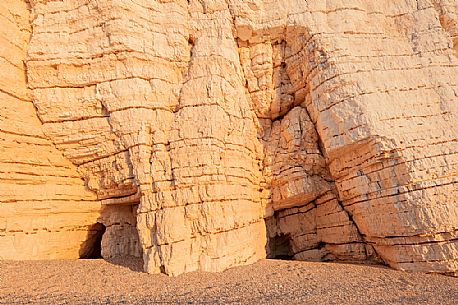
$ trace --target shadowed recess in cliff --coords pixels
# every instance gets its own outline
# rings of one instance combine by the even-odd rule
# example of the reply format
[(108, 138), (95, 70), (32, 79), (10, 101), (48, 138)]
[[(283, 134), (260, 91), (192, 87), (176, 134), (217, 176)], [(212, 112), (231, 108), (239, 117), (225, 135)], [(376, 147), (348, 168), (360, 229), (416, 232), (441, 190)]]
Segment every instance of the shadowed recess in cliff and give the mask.
[(293, 259), (293, 254), (291, 242), (291, 238), (289, 235), (281, 234), (268, 239), (268, 243), (266, 247), (267, 253), (267, 258), (272, 259), (277, 259), (288, 260)]
[(98, 259), (102, 258), (102, 244), (101, 246), (103, 234), (105, 233), (106, 229), (105, 225), (99, 223), (90, 226), (88, 232), (88, 237), (86, 241), (81, 245), (80, 254), (80, 259)]

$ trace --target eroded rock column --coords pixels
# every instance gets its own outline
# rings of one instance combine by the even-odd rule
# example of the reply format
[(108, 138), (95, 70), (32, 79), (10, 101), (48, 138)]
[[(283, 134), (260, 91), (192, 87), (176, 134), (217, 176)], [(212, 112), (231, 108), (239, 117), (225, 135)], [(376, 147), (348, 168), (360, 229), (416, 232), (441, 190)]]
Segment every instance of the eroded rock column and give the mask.
[[(33, 89), (34, 102), (50, 138), (79, 169), (86, 178), (88, 185), (111, 210), (131, 205), (138, 216), (137, 228), (147, 271), (175, 274), (196, 270), (219, 271), (235, 265), (253, 262), (265, 256), (265, 229), (260, 194), (260, 166), (262, 150), (256, 138), (256, 120), (246, 99), (236, 45), (232, 32), (232, 20), (226, 2), (146, 1), (112, 3), (108, 1), (74, 1), (48, 2), (34, 1), (33, 6), (34, 18), (28, 65), (30, 85)], [(108, 225), (104, 244), (109, 245), (110, 232)]]
[(151, 272), (162, 270), (168, 274), (175, 274), (195, 270), (220, 271), (232, 266), (253, 262), (265, 256), (265, 228), (259, 195), (260, 167), (260, 149), (256, 137), (255, 118), (245, 97), (236, 46), (232, 33), (232, 19), (224, 1), (191, 1), (189, 8), (189, 34), (190, 56), (188, 69), (183, 82), (177, 107), (174, 114), (174, 120), (166, 145), (169, 165), (165, 171), (168, 181), (156, 181), (153, 186), (154, 198), (152, 205), (142, 204), (140, 217), (146, 224), (146, 235), (150, 235), (151, 240), (147, 240), (147, 270)]

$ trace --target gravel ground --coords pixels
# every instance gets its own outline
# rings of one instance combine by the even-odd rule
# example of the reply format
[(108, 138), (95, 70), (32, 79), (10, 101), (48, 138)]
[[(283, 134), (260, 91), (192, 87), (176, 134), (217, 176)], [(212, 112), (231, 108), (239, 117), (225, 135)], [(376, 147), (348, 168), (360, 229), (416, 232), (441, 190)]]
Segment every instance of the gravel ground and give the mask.
[(74, 261), (30, 261), (24, 262), (0, 261), (0, 304), (212, 304), (216, 303), (247, 304), (458, 304), (458, 278), (428, 274), (415, 274), (396, 271), (384, 267), (347, 264), (314, 263), (272, 260), (265, 260), (250, 266), (239, 267), (217, 274), (196, 272), (176, 277), (168, 277), (164, 275), (151, 275), (139, 272), (141, 262), (133, 260), (110, 262), (102, 260), (76, 260)]

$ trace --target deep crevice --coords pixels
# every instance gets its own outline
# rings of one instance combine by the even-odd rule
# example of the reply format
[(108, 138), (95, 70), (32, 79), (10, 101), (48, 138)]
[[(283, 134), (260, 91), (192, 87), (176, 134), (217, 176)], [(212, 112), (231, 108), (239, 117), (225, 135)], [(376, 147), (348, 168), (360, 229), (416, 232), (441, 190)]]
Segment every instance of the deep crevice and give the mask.
[(101, 223), (97, 222), (96, 224), (92, 225), (89, 229), (88, 238), (82, 246), (80, 250), (80, 259), (102, 259), (101, 249), (102, 250), (101, 244), (103, 235), (106, 230), (106, 226)]
[(294, 254), (292, 248), (292, 242), (290, 234), (279, 234), (269, 239), (268, 245), (269, 245), (267, 256), (267, 258), (272, 259), (289, 260), (293, 260)]

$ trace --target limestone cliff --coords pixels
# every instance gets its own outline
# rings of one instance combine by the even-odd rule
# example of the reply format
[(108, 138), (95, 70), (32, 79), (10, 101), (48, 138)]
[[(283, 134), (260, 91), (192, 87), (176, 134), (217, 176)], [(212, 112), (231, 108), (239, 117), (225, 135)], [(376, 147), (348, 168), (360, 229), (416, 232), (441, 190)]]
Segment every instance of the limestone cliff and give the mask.
[(0, 5), (0, 168), (0, 258), (9, 259), (22, 259), (39, 258), (43, 259), (70, 258), (77, 258), (85, 252), (84, 245), (94, 232), (90, 229), (97, 219), (101, 205), (95, 194), (86, 189), (84, 181), (77, 171), (77, 167), (68, 160), (62, 154), (48, 138), (38, 117), (28, 89), (25, 68), (26, 51), (32, 30), (29, 20), (29, 12), (27, 4), (23, 1), (3, 1)]
[(88, 256), (94, 241), (103, 233), (101, 255), (106, 258), (127, 255), (143, 256), (146, 271), (174, 275), (195, 270), (220, 271), (236, 265), (249, 264), (267, 256), (311, 260), (375, 261), (406, 270), (455, 274), (458, 265), (458, 0), (319, 1), (223, 0), (63, 0), (13, 0), (0, 6), (0, 76), (0, 140), (0, 257), (24, 259)]

